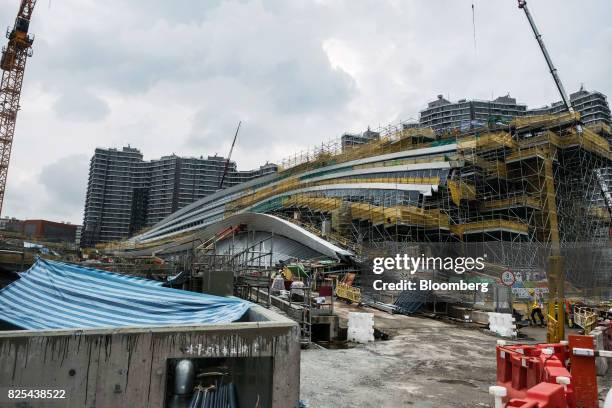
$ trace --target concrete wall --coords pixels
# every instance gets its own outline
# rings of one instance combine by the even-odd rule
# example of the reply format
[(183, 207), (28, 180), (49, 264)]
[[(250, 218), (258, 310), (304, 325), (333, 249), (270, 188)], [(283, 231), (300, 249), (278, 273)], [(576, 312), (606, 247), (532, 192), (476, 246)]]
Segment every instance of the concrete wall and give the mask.
[[(255, 305), (246, 317), (248, 321), (222, 325), (206, 325), (171, 327), (104, 329), (76, 331), (70, 330), (0, 332), (0, 407), (26, 406), (31, 407), (164, 407), (167, 359), (204, 357), (268, 357), (273, 359), (273, 372), (256, 373), (263, 376), (272, 376), (272, 408), (297, 408), (299, 395), (299, 365), (300, 361), (299, 330), (295, 322)], [(61, 389), (66, 391), (66, 399), (54, 400), (7, 400), (7, 389)]]

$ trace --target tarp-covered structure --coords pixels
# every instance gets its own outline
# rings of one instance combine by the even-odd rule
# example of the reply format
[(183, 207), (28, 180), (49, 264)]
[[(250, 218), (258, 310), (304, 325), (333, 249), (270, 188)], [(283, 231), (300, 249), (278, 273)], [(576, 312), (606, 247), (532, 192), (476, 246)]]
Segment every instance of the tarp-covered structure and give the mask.
[(240, 319), (249, 308), (249, 303), (236, 298), (228, 298), (163, 287), (161, 282), (48, 260), (38, 259), (30, 269), (20, 274), (20, 278), (0, 291), (0, 319), (20, 328), (34, 330), (142, 326), (179, 325), (221, 323), (228, 323)]

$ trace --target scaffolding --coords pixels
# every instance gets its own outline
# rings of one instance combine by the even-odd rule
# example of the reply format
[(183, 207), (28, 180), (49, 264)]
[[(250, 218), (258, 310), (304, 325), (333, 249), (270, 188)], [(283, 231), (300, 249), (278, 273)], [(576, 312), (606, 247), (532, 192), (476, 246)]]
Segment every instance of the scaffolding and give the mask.
[[(507, 124), (490, 123), (463, 133), (456, 131), (440, 134), (425, 128), (389, 127), (377, 140), (347, 149), (330, 142), (298, 160), (286, 161), (279, 183), (246, 195), (226, 206), (226, 215), (242, 211), (270, 212), (291, 220), (360, 252), (367, 246), (369, 254), (389, 252), (403, 243), (434, 244), (451, 244), (465, 253), (490, 253), (491, 276), (499, 277), (499, 273), (507, 268), (527, 274), (545, 273), (552, 250), (556, 247), (566, 256), (565, 271), (571, 291), (580, 296), (610, 296), (609, 285), (612, 258), (609, 249), (612, 202), (609, 186), (612, 181), (612, 159), (610, 126), (598, 124), (586, 127), (581, 123), (579, 114), (565, 113), (517, 118)], [(415, 149), (432, 152), (397, 159), (389, 158), (389, 154)], [(343, 174), (338, 168), (344, 170), (378, 169), (373, 173)], [(398, 186), (381, 190), (363, 188), (377, 183)], [(415, 171), (393, 172), (393, 167), (405, 165), (420, 169)], [(453, 146), (442, 153), (428, 147)], [(585, 265), (584, 254), (589, 251), (593, 254)], [(389, 168), (389, 173), (381, 172), (380, 167)], [(334, 189), (341, 183), (344, 189)], [(379, 155), (381, 160), (370, 160)]]
[[(453, 256), (488, 256), (486, 271), (470, 278), (499, 282), (500, 273), (508, 269), (525, 277), (524, 281), (547, 282), (555, 290), (559, 290), (553, 276), (545, 276), (552, 266), (564, 267), (568, 293), (573, 296), (611, 298), (610, 273), (612, 269), (612, 252), (609, 245), (612, 208), (612, 159), (610, 126), (601, 124), (583, 125), (578, 113), (517, 118), (507, 123), (489, 123), (463, 132), (455, 130), (444, 133), (414, 126), (394, 125), (381, 130), (377, 137), (348, 146), (339, 141), (331, 141), (285, 162), (284, 167), (272, 181), (242, 190), (223, 204), (224, 217), (243, 212), (271, 213), (290, 221), (356, 254), (359, 261), (396, 253), (433, 254), (448, 253)], [(209, 268), (244, 269), (257, 250), (253, 247), (242, 254), (214, 252), (231, 257), (209, 262)], [(475, 299), (473, 294), (457, 294), (456, 301), (469, 303), (499, 301), (495, 299)], [(167, 245), (176, 245), (191, 238), (187, 235), (167, 238)], [(437, 273), (435, 279), (449, 281), (457, 277)], [(555, 264), (557, 252), (566, 259), (565, 265)], [(270, 260), (265, 268), (272, 269), (274, 263)], [(200, 252), (206, 254), (206, 245), (201, 245)], [(352, 269), (368, 269), (367, 264)], [(494, 292), (504, 292), (500, 285)], [(358, 275), (354, 285), (361, 283)]]
[[(342, 262), (321, 256), (313, 258), (311, 252), (298, 250), (292, 255), (286, 252), (289, 247), (283, 244), (284, 237), (271, 232), (258, 231), (249, 229), (248, 225), (235, 225), (219, 232), (203, 241), (187, 256), (193, 259), (191, 269), (190, 289), (220, 295), (232, 294), (267, 307), (276, 306), (300, 324), (301, 342), (305, 346), (311, 343), (313, 336), (313, 325), (318, 322), (317, 317), (333, 315), (333, 276), (346, 274), (347, 268)], [(283, 289), (273, 288), (273, 282), (280, 277), (285, 285)], [(229, 289), (229, 293), (221, 293), (224, 289)], [(308, 258), (302, 259), (298, 255), (303, 255)], [(329, 302), (321, 301), (329, 297)], [(290, 285), (297, 282), (298, 286)]]

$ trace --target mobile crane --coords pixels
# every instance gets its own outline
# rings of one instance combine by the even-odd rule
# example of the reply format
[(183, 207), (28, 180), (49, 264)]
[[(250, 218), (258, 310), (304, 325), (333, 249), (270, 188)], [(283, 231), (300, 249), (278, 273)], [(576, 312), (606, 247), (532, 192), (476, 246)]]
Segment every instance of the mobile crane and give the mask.
[[(557, 343), (565, 338), (564, 330), (565, 316), (565, 300), (564, 296), (565, 286), (564, 257), (561, 255), (558, 229), (552, 229), (551, 239), (551, 254), (548, 259), (548, 267), (547, 276), (549, 288), (548, 321), (547, 341), (550, 343)], [(518, 0), (518, 8), (523, 10), (526, 16), (545, 59), (556, 86), (561, 96), (563, 102), (567, 110), (574, 116), (575, 112), (570, 99), (567, 94), (542, 38), (542, 37), (528, 8), (526, 0)], [(580, 124), (576, 122), (577, 131), (581, 132)], [(555, 201), (551, 205), (556, 206)]]

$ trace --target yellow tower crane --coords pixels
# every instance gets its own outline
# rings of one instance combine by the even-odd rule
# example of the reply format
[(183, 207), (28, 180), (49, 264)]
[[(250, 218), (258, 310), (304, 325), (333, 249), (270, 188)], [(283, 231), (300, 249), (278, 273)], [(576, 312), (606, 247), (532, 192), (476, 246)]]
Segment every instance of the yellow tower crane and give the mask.
[(28, 34), (29, 25), (36, 0), (22, 0), (19, 9), (13, 28), (7, 31), (8, 44), (3, 48), (0, 63), (2, 74), (0, 85), (0, 212), (1, 212), (3, 204), (8, 171), (17, 115), (19, 108), (19, 103), (26, 61), (32, 54), (33, 37)]

